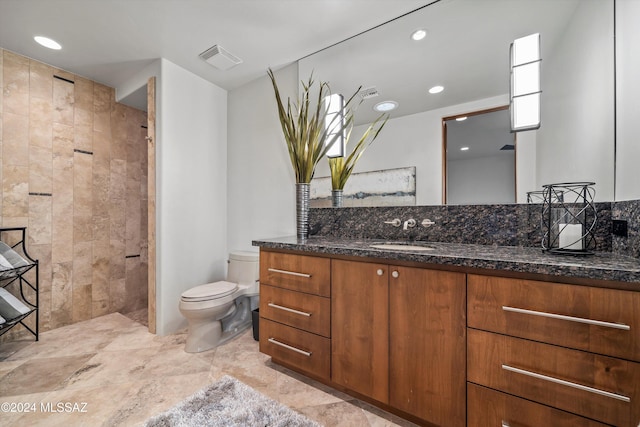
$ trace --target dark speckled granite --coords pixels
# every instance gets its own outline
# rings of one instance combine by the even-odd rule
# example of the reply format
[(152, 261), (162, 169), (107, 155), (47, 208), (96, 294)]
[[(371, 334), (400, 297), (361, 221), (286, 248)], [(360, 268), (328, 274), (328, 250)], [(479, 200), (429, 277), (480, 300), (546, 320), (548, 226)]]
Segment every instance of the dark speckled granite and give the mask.
[(552, 255), (530, 247), (474, 245), (455, 243), (423, 242), (418, 243), (435, 249), (428, 251), (400, 251), (388, 249), (374, 249), (369, 246), (381, 239), (360, 239), (348, 237), (312, 237), (304, 241), (294, 237), (279, 238), (253, 241), (253, 245), (267, 248), (293, 250), (314, 253), (381, 258), (391, 260), (399, 260), (474, 268), (541, 274), (557, 276), (595, 279), (637, 283), (640, 291), (640, 259), (621, 256), (616, 254), (599, 252), (592, 256), (581, 257)]
[[(349, 208), (318, 208), (310, 210), (310, 222), (313, 235), (329, 237), (364, 238), (394, 240), (417, 240), (454, 243), (507, 246), (540, 247), (541, 236), (540, 225), (541, 205), (510, 204), (508, 205), (469, 205)], [(611, 233), (611, 203), (596, 203), (598, 218), (596, 230), (596, 251), (604, 252), (611, 251), (612, 246)], [(413, 217), (418, 223), (418, 227), (406, 229), (383, 223), (396, 218), (405, 221)], [(436, 223), (427, 228), (420, 225), (423, 219), (428, 218)]]
[(614, 202), (612, 205), (612, 219), (621, 220), (626, 220), (628, 227), (628, 237), (612, 236), (612, 245), (614, 253), (633, 257), (640, 258), (640, 200)]

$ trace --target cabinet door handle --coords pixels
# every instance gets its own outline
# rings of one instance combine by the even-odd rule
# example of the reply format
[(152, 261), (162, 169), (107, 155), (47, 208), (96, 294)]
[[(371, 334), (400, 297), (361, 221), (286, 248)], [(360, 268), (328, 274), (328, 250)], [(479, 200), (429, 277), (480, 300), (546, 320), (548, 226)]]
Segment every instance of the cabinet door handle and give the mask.
[(271, 302), (270, 301), (267, 305), (270, 307), (289, 312), (304, 316), (309, 317), (313, 314), (311, 313), (305, 312), (297, 310), (287, 307), (275, 304)]
[(269, 342), (276, 345), (280, 346), (293, 351), (304, 355), (308, 357), (309, 357), (313, 354), (310, 352), (308, 352), (297, 348), (278, 341), (272, 338), (269, 338), (268, 341)]
[(310, 274), (294, 272), (285, 270), (281, 270), (272, 268), (268, 268), (268, 271), (282, 274), (291, 275), (301, 277), (309, 278), (313, 277)]
[(377, 269), (377, 272), (376, 272), (378, 276), (382, 276), (384, 273), (383, 269)]
[(564, 315), (550, 313), (537, 311), (506, 306), (502, 306), (502, 310), (522, 314), (526, 314), (550, 318), (570, 321), (592, 325), (600, 326), (624, 330), (630, 330), (630, 326), (625, 324), (608, 322), (589, 319)]
[(510, 427), (509, 423), (503, 420), (502, 422), (501, 420), (501, 427)]
[(626, 396), (609, 392), (577, 383), (571, 382), (553, 377), (529, 371), (509, 366), (510, 365), (502, 365), (502, 369), (513, 372), (528, 376), (547, 381), (571, 387), (577, 389), (612, 398), (626, 402), (630, 402), (630, 398)]
[(397, 271), (393, 271), (391, 275), (392, 275), (393, 278), (398, 278), (399, 276), (399, 272)]

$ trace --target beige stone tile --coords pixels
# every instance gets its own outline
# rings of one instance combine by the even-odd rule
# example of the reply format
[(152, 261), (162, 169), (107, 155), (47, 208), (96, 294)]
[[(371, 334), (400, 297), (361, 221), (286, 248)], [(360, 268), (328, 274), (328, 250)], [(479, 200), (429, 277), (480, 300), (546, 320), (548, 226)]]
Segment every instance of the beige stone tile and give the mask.
[(73, 215), (73, 242), (88, 242), (93, 240), (93, 217), (88, 215), (83, 216), (77, 215)]
[(126, 282), (125, 278), (119, 279), (113, 279), (113, 277), (110, 281), (109, 298), (111, 310), (116, 311), (121, 311), (125, 308), (126, 302)]
[[(52, 272), (52, 249), (51, 244), (32, 244), (30, 241), (28, 248), (29, 255), (33, 258), (39, 260), (39, 288), (41, 292), (46, 292), (51, 290)], [(30, 226), (28, 229), (28, 234), (30, 237), (31, 231)]]
[[(73, 294), (72, 320), (74, 323), (93, 318), (92, 317), (92, 284), (82, 285), (75, 284), (75, 268), (74, 270), (74, 281), (72, 294)], [(74, 261), (74, 267), (75, 265), (75, 259)]]
[(92, 165), (92, 156), (84, 153), (75, 152), (73, 162), (74, 186), (73, 185), (74, 208), (74, 217), (91, 217), (93, 214), (92, 209), (93, 205), (92, 192), (93, 188), (92, 181), (93, 176)]
[[(96, 318), (110, 313), (111, 311), (109, 300), (95, 300), (95, 298), (92, 302), (92, 317)], [(96, 285), (91, 285), (94, 286)]]
[(112, 200), (117, 199), (122, 200), (126, 199), (127, 168), (126, 161), (117, 159), (112, 159), (110, 167), (110, 197)]
[(120, 331), (117, 337), (109, 345), (104, 348), (104, 351), (121, 351), (148, 348), (161, 348), (164, 344), (155, 339), (156, 335), (148, 332), (148, 328), (138, 323), (137, 325)]
[(139, 163), (143, 160), (141, 158), (142, 154), (141, 146), (146, 146), (146, 142), (144, 139), (140, 140), (140, 139), (136, 137), (140, 133), (137, 129), (136, 132), (133, 136), (129, 136), (127, 140), (127, 156), (126, 158), (128, 162), (134, 162)]
[[(3, 98), (4, 89), (3, 68), (3, 63), (4, 51), (1, 47), (0, 50), (0, 124), (1, 122), (1, 115), (3, 111)], [(1, 136), (1, 131), (0, 134), (0, 142), (2, 137)]]
[[(28, 204), (29, 200), (28, 189), (28, 182), (29, 170), (28, 166), (14, 166), (4, 164), (2, 170), (2, 197), (3, 199), (2, 208), (3, 226), (16, 225), (14, 224), (9, 224), (10, 218), (28, 218), (29, 214)], [(28, 225), (26, 220), (23, 225)]]
[[(16, 406), (11, 409), (15, 412), (3, 413), (1, 418), (3, 426), (22, 426), (27, 425), (31, 427), (39, 425), (36, 423), (31, 423), (31, 419), (39, 417), (42, 412), (41, 410), (40, 403), (44, 401), (51, 392), (45, 391), (46, 392), (36, 393), (22, 394), (15, 396), (5, 396), (1, 398), (1, 402), (6, 402), (10, 404), (16, 404)], [(28, 404), (28, 412), (17, 412), (17, 404)], [(20, 420), (25, 420), (26, 417), (28, 419), (27, 423)]]
[(35, 393), (54, 390), (59, 387), (69, 377), (83, 366), (94, 355), (88, 354), (83, 355), (62, 357), (55, 357), (29, 360), (7, 374), (0, 383), (0, 396), (14, 396), (29, 393)]
[[(109, 207), (110, 227), (110, 239), (120, 241), (124, 246), (126, 237), (126, 203), (125, 199), (112, 199)], [(122, 251), (125, 251), (124, 247)]]
[(74, 74), (68, 71), (57, 68), (54, 68), (54, 75), (71, 81), (75, 81), (76, 77)]
[(94, 210), (97, 214), (92, 217), (93, 225), (93, 241), (101, 241), (108, 247), (110, 236), (110, 219), (108, 215), (108, 205), (106, 211), (96, 210), (95, 207), (95, 203), (94, 204)]
[(36, 60), (30, 60), (30, 97), (33, 98), (35, 97), (51, 101), (53, 96), (53, 78), (54, 68)]
[(72, 292), (73, 288), (73, 262), (58, 263), (54, 262), (53, 266), (52, 285), (51, 320), (51, 327), (56, 328), (67, 325), (72, 323), (72, 306), (73, 296)]
[[(75, 293), (75, 287), (89, 285), (92, 283), (92, 273), (93, 255), (92, 253), (93, 241), (74, 241), (73, 270), (73, 279), (74, 295)], [(89, 317), (81, 320), (90, 319), (90, 315)], [(74, 297), (74, 307), (75, 305), (75, 295)]]
[(50, 318), (51, 320), (51, 305), (52, 297), (51, 286), (49, 286), (49, 291), (40, 291), (39, 296), (39, 320), (40, 334), (51, 329)]
[(93, 151), (93, 115), (92, 111), (78, 108), (76, 107), (74, 111), (74, 147), (81, 150), (91, 152)]
[(4, 50), (3, 53), (3, 84), (2, 88), (3, 94), (3, 114), (10, 113), (27, 116), (29, 112), (29, 59), (23, 56)]
[(108, 166), (106, 168), (98, 166), (94, 161), (93, 169), (92, 192), (92, 204), (93, 202), (92, 210), (94, 217), (104, 217), (108, 218), (110, 207), (110, 170)]
[(179, 403), (184, 399), (211, 383), (212, 379), (206, 375), (196, 374), (189, 374), (170, 377), (156, 378), (141, 384), (139, 388), (131, 385), (129, 394), (120, 402), (124, 404), (103, 423), (107, 426), (129, 426), (141, 424), (151, 417), (171, 408)]
[(29, 151), (29, 191), (37, 193), (52, 193), (53, 167), (52, 154), (51, 147), (44, 147), (32, 146)]
[(106, 86), (96, 83), (94, 83), (94, 104), (93, 108), (94, 114), (94, 130), (102, 132), (110, 137), (111, 133), (111, 117), (112, 103), (114, 103), (114, 90)]
[[(74, 94), (76, 113), (77, 115), (77, 109), (81, 109), (91, 113), (91, 116), (94, 108), (94, 82), (83, 77), (75, 76)], [(91, 118), (91, 128), (93, 128), (93, 119)]]
[(109, 134), (103, 132), (95, 131), (93, 133), (93, 158), (94, 168), (103, 168), (109, 171), (110, 167), (111, 155), (110, 151), (111, 139)]
[(52, 241), (52, 199), (50, 196), (30, 195), (29, 198), (29, 216), (28, 239), (29, 243), (38, 245), (45, 244), (50, 245)]
[(52, 124), (53, 126), (53, 105), (51, 97), (46, 98), (39, 98), (31, 96), (30, 100), (29, 123), (29, 140), (31, 147), (35, 146), (47, 148), (51, 153), (53, 136)]
[(126, 243), (126, 251), (127, 255), (136, 255), (140, 254), (141, 238), (140, 234), (141, 226), (141, 200), (134, 198), (130, 198), (126, 206)]
[(3, 227), (28, 227), (28, 217), (3, 217), (2, 219), (2, 223)]
[(9, 112), (3, 113), (2, 160), (3, 166), (29, 166), (29, 120), (28, 115), (20, 115)]
[[(66, 81), (54, 78), (53, 81), (53, 122), (73, 126), (74, 122), (74, 84)], [(55, 75), (63, 74), (56, 71)]]

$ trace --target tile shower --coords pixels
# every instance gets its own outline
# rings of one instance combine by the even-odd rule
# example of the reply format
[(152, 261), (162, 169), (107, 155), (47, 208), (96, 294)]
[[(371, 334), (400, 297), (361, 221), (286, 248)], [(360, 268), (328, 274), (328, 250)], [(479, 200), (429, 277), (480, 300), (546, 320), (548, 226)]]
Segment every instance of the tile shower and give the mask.
[(28, 226), (28, 252), (40, 262), (40, 326), (42, 331), (116, 312), (129, 312), (147, 306), (147, 172), (146, 113), (115, 102), (114, 89), (0, 48), (0, 222), (2, 226)]

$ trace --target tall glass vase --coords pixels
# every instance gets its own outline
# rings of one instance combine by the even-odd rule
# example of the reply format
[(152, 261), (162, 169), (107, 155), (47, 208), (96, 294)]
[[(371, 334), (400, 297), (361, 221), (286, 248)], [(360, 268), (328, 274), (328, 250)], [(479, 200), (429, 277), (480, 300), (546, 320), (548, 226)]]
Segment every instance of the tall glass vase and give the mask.
[(300, 239), (307, 239), (309, 236), (309, 210), (310, 188), (310, 183), (296, 183), (296, 215), (297, 237)]

